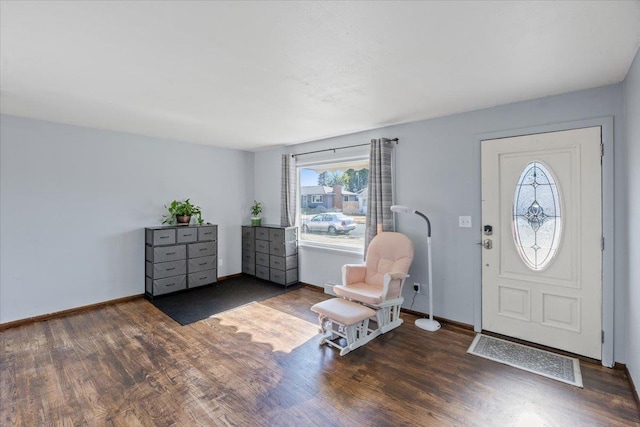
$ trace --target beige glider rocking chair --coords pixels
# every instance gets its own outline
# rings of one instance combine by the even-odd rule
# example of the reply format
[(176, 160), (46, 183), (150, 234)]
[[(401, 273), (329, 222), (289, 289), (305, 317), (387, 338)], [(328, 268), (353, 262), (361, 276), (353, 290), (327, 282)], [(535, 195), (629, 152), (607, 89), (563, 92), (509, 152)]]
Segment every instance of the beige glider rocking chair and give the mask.
[[(365, 344), (374, 338), (401, 325), (403, 320), (399, 317), (401, 306), (403, 302), (402, 289), (414, 256), (414, 248), (410, 239), (403, 234), (395, 232), (382, 232), (370, 241), (365, 265), (347, 264), (342, 267), (342, 285), (334, 286), (334, 292), (344, 298), (334, 298), (314, 305), (311, 309), (319, 314), (320, 328), (323, 335), (321, 343), (326, 343), (340, 349), (342, 355)], [(376, 321), (377, 329), (369, 329), (369, 320)], [(339, 344), (339, 337), (346, 339), (347, 345), (343, 346)]]

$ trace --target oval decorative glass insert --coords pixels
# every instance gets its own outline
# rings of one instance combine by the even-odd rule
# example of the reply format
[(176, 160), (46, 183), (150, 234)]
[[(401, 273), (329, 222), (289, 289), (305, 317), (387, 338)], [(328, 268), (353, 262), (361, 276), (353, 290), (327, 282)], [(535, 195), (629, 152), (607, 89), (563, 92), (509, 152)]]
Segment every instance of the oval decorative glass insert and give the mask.
[(517, 250), (524, 263), (531, 269), (537, 271), (545, 269), (554, 258), (558, 251), (562, 227), (562, 219), (560, 197), (557, 185), (550, 171), (538, 161), (534, 161), (526, 166), (520, 176), (515, 189), (513, 205), (513, 236)]

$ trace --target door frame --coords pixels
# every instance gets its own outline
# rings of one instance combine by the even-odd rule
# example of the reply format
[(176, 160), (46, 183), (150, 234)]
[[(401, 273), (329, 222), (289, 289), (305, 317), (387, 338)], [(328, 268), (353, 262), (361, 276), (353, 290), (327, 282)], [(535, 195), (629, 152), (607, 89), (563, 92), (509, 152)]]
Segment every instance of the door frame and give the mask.
[[(614, 362), (614, 250), (615, 246), (614, 231), (614, 141), (613, 115), (598, 118), (544, 125), (474, 135), (476, 145), (482, 150), (481, 145), (483, 140), (505, 138), (599, 126), (601, 127), (601, 139), (604, 151), (602, 158), (602, 228), (605, 245), (602, 254), (602, 328), (603, 332), (602, 355), (602, 366), (613, 367)], [(482, 278), (474, 291), (474, 331), (482, 332)], [(481, 178), (480, 176), (478, 194), (481, 194)], [(478, 228), (479, 236), (478, 242), (482, 240), (481, 230)]]

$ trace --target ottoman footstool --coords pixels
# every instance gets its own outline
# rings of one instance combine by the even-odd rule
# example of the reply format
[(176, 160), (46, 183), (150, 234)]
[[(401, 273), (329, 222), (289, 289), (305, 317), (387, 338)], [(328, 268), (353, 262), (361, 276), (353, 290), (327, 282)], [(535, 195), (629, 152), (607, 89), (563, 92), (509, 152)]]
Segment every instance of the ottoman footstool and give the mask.
[[(335, 298), (323, 301), (312, 306), (310, 309), (319, 315), (320, 331), (322, 335), (320, 344), (326, 344), (340, 349), (341, 356), (365, 344), (378, 335), (378, 331), (371, 331), (368, 326), (369, 319), (376, 316), (376, 312), (372, 309), (363, 305), (340, 298)], [(345, 338), (347, 344), (344, 346), (339, 343), (339, 337)]]

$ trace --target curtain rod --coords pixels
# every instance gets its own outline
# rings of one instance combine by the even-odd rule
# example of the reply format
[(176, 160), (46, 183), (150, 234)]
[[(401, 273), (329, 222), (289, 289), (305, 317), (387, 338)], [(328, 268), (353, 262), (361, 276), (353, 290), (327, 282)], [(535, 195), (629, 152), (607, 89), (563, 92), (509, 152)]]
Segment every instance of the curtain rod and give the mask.
[[(313, 151), (300, 153), (296, 154), (292, 154), (292, 157), (296, 158), (295, 157), (303, 155), (312, 154), (323, 152), (332, 151), (335, 153), (336, 149), (337, 150), (352, 148), (364, 146), (370, 146), (369, 142), (366, 144), (360, 144), (333, 148)], [(389, 142), (396, 142), (396, 146), (399, 142), (399, 138), (388, 139), (386, 138), (381, 138)]]

